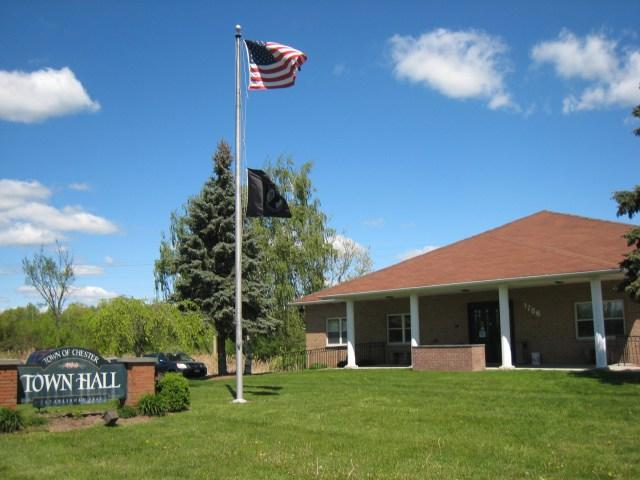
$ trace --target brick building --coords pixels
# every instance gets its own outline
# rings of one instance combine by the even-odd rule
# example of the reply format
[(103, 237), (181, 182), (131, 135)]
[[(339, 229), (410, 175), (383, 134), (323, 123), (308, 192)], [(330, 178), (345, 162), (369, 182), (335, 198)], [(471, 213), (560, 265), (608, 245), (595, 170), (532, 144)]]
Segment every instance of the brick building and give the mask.
[(471, 370), (483, 368), (485, 363), (509, 368), (515, 365), (594, 365), (604, 367), (611, 363), (639, 361), (640, 354), (640, 306), (615, 289), (623, 275), (618, 264), (629, 249), (623, 236), (631, 225), (543, 211), (494, 229), (299, 299), (295, 304), (304, 308), (307, 350), (332, 351), (350, 367), (365, 363), (414, 365), (414, 367), (450, 370)]

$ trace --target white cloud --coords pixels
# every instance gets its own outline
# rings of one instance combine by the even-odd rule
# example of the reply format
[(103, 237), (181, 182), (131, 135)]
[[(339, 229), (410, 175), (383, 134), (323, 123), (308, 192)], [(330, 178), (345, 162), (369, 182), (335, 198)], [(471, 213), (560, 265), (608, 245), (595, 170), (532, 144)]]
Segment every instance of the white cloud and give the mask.
[[(63, 240), (64, 237), (50, 230), (37, 227), (27, 223), (15, 223), (6, 229), (0, 230), (0, 245), (33, 245), (50, 244), (58, 240)], [(0, 225), (2, 224), (0, 220)]]
[(73, 271), (76, 276), (95, 276), (104, 274), (104, 270), (102, 267), (93, 265), (85, 265), (80, 264), (76, 265), (73, 265)]
[(83, 286), (81, 287), (72, 287), (70, 293), (70, 300), (87, 304), (96, 304), (99, 300), (117, 297), (117, 293), (105, 289), (97, 286)]
[(588, 83), (579, 96), (569, 95), (563, 99), (563, 113), (604, 108), (615, 106), (628, 107), (636, 105), (640, 100), (640, 91), (638, 87), (640, 80), (640, 49), (620, 49), (617, 41), (608, 38), (603, 34), (591, 34), (584, 37), (578, 37), (568, 30), (563, 30), (557, 39), (538, 43), (532, 49), (531, 56), (536, 65), (548, 63), (552, 65), (557, 75), (566, 80), (578, 80)]
[(361, 222), (366, 226), (371, 227), (378, 228), (383, 226), (385, 222), (383, 218), (379, 217), (377, 218), (366, 219)]
[(109, 265), (113, 265), (115, 262), (115, 260), (110, 256), (105, 256), (104, 260), (105, 264)]
[(8, 276), (15, 275), (20, 273), (20, 269), (18, 267), (14, 266), (8, 266), (6, 267), (0, 267), (0, 276)]
[(359, 253), (367, 252), (367, 249), (358, 243), (354, 240), (348, 237), (338, 234), (329, 239), (334, 249), (344, 254), (347, 250)]
[(333, 66), (332, 72), (334, 76), (340, 76), (345, 72), (346, 68), (344, 64), (340, 63)]
[(117, 227), (109, 221), (101, 217), (85, 212), (80, 206), (66, 206), (61, 209), (58, 209), (52, 206), (36, 202), (28, 202), (10, 209), (0, 211), (0, 226), (3, 222), (22, 220), (30, 221), (49, 229), (61, 231), (75, 231), (94, 234), (110, 234), (117, 232)]
[(401, 260), (405, 260), (430, 252), (439, 248), (438, 246), (428, 245), (422, 248), (409, 250), (396, 256)]
[(0, 179), (0, 209), (5, 209), (19, 205), (28, 199), (35, 200), (44, 200), (50, 197), (51, 191), (40, 183), (36, 181), (23, 181), (7, 179)]
[(19, 293), (25, 296), (32, 297), (37, 296), (39, 295), (35, 287), (34, 287), (30, 285), (21, 285), (15, 290)]
[(78, 182), (74, 183), (70, 183), (68, 187), (73, 190), (80, 191), (87, 191), (91, 190), (91, 186), (89, 184), (81, 182)]
[(47, 203), (52, 192), (37, 181), (28, 182), (8, 179), (0, 179), (0, 245), (26, 245), (49, 244), (65, 238), (63, 232), (79, 232), (93, 234), (111, 234), (117, 232), (117, 226), (105, 218), (86, 212), (81, 206), (65, 206), (61, 208), (57, 208)]
[(0, 71), (0, 119), (14, 122), (31, 123), (41, 121), (51, 117), (60, 116), (85, 111), (95, 112), (100, 109), (99, 103), (91, 99), (83, 86), (67, 66), (59, 70), (49, 68), (28, 73), (20, 71)]
[[(68, 299), (70, 303), (77, 302), (89, 305), (93, 305), (97, 304), (99, 300), (113, 298), (119, 295), (115, 292), (110, 291), (98, 286), (72, 286), (69, 295)], [(26, 297), (31, 298), (40, 297), (35, 287), (28, 285), (22, 285), (16, 289), (16, 291)]]
[(479, 98), (487, 100), (490, 109), (509, 108), (517, 108), (504, 84), (504, 79), (507, 71), (505, 54), (507, 46), (498, 38), (476, 30), (460, 31), (452, 31), (445, 29), (438, 29), (424, 34), (418, 37), (395, 35), (389, 40), (395, 75), (400, 79), (407, 79), (414, 83), (420, 83), (446, 96), (457, 99)]

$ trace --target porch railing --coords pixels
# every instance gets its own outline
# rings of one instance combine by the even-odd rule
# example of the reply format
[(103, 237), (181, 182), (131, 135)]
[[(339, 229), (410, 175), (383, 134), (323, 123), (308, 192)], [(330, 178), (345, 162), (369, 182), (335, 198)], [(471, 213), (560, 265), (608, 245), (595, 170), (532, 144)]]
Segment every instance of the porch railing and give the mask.
[(628, 336), (612, 339), (607, 339), (607, 350), (608, 364), (618, 363), (625, 364), (640, 365), (640, 336)]
[[(269, 361), (271, 371), (295, 371), (307, 369), (332, 368), (342, 367), (346, 365), (347, 361), (347, 352), (346, 347), (326, 347), (322, 348), (282, 353), (273, 357)], [(369, 342), (355, 345), (356, 360), (359, 366), (376, 365), (381, 365), (385, 363), (386, 359), (386, 344), (383, 342)]]

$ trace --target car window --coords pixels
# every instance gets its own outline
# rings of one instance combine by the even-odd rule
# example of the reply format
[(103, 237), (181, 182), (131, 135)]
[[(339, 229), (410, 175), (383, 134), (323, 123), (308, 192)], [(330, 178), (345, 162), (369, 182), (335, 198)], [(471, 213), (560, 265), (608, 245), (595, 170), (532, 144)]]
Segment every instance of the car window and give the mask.
[(51, 349), (46, 349), (44, 350), (38, 350), (31, 353), (28, 358), (26, 364), (30, 365), (37, 364), (47, 355), (53, 351), (55, 350)]
[(193, 362), (195, 360), (188, 355), (182, 352), (178, 352), (180, 353), (172, 354), (168, 354), (172, 361), (174, 361)]

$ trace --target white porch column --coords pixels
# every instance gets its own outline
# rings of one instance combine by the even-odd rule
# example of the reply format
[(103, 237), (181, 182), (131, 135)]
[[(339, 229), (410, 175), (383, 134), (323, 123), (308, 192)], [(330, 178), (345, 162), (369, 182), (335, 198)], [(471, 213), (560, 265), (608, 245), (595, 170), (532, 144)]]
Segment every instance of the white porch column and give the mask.
[(346, 303), (347, 336), (347, 363), (346, 368), (357, 368), (355, 352), (355, 326), (354, 301), (349, 300)]
[(501, 346), (502, 361), (501, 368), (513, 368), (511, 346), (510, 321), (509, 301), (508, 290), (508, 286), (499, 286), (499, 308), (500, 324)]
[(418, 295), (410, 295), (410, 317), (411, 339), (410, 347), (411, 363), (413, 366), (413, 347), (419, 346), (420, 342), (419, 308)]
[(418, 295), (410, 295), (410, 315), (411, 337), (411, 347), (416, 347), (420, 345), (420, 327), (419, 310)]
[(593, 315), (594, 335), (596, 362), (596, 368), (607, 368), (606, 342), (604, 324), (604, 318), (602, 292), (601, 283), (600, 279), (594, 279), (590, 281), (592, 308)]

